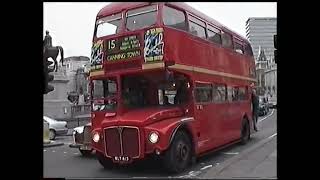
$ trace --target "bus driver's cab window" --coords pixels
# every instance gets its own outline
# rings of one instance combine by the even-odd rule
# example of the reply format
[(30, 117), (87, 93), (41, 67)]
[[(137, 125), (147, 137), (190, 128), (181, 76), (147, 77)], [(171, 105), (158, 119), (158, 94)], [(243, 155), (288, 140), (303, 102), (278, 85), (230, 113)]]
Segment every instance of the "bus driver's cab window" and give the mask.
[(165, 82), (159, 85), (158, 94), (159, 105), (177, 105), (182, 104), (188, 101), (188, 88), (190, 88), (190, 83), (185, 80), (177, 80), (173, 82)]

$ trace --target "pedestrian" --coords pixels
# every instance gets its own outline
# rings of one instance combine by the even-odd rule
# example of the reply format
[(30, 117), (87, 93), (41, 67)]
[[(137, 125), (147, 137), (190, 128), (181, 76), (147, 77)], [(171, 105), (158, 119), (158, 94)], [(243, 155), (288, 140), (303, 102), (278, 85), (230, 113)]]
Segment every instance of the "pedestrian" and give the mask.
[(258, 117), (259, 105), (259, 100), (255, 89), (253, 89), (252, 92), (252, 97), (251, 95), (252, 102), (253, 118), (254, 126), (254, 130), (257, 131), (258, 131), (257, 125), (258, 121)]

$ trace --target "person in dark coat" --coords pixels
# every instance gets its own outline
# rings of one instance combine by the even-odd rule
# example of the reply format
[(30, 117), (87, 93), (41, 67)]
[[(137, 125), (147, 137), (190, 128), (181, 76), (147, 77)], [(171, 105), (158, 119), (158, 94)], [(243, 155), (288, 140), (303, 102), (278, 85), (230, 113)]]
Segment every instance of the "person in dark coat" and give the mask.
[(258, 121), (258, 117), (259, 105), (259, 99), (257, 95), (255, 90), (253, 88), (252, 95), (251, 99), (252, 99), (253, 114), (254, 130), (257, 131), (258, 131), (257, 125)]
[(45, 47), (52, 47), (52, 39), (50, 35), (49, 36), (49, 31), (46, 31), (46, 36), (45, 34), (44, 42), (43, 42)]

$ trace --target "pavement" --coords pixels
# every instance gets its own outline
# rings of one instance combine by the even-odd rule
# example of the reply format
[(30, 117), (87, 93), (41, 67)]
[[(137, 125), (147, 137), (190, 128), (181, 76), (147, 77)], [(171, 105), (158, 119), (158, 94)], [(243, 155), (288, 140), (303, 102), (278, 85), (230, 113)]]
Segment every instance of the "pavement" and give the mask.
[(73, 141), (72, 136), (59, 136), (54, 140), (59, 143), (64, 143), (64, 145), (53, 147), (43, 149), (44, 165), (44, 177), (51, 178), (57, 178), (61, 177), (70, 178), (109, 178), (113, 179), (122, 178), (137, 178), (141, 179), (156, 178), (190, 178), (195, 179), (204, 178), (208, 179), (217, 178), (236, 178), (240, 177), (247, 179), (258, 177), (269, 178), (276, 177), (276, 149), (277, 117), (276, 109), (263, 117), (259, 117), (259, 121), (258, 126), (260, 131), (252, 135), (251, 140), (245, 145), (236, 144), (217, 152), (198, 158), (197, 162), (179, 174), (169, 174), (162, 168), (162, 164), (158, 161), (150, 159), (146, 159), (138, 162), (126, 167), (115, 167), (111, 169), (104, 169), (98, 162), (94, 155), (86, 157), (82, 156), (78, 149), (68, 147)]
[[(46, 148), (59, 146), (63, 146), (65, 143), (66, 142), (61, 142), (60, 139), (64, 139), (66, 138), (61, 138), (61, 136), (58, 136), (54, 139), (56, 140), (50, 140), (48, 141), (43, 143), (43, 147)], [(72, 133), (73, 129), (68, 129), (68, 133), (64, 136), (72, 136)], [(57, 140), (59, 141), (56, 141)]]
[(276, 133), (258, 143), (252, 147), (244, 151), (240, 154), (228, 160), (216, 167), (207, 172), (202, 178), (214, 178), (218, 179), (225, 178), (229, 179), (234, 178), (264, 178), (262, 179), (269, 178), (277, 178), (277, 149), (276, 151), (277, 138)]

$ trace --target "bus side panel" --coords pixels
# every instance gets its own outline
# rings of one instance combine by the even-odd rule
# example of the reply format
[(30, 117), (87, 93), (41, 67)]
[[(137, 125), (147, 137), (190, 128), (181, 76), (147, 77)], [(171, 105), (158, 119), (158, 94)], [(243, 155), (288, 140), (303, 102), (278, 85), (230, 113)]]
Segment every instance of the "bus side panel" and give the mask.
[(208, 41), (192, 35), (190, 33), (181, 31), (175, 30), (171, 28), (164, 27), (165, 46), (164, 47), (165, 59), (174, 60), (176, 64), (181, 64), (198, 67), (204, 68), (217, 71), (221, 71), (227, 73), (244, 76), (249, 76), (249, 71), (248, 67), (252, 66), (254, 62), (253, 61), (252, 57), (247, 56), (243, 56), (231, 49), (227, 49)]
[(228, 122), (227, 120), (225, 126), (228, 126), (230, 131), (229, 131), (230, 133), (227, 139), (225, 140), (228, 142), (238, 139), (239, 139), (239, 137), (238, 130), (239, 132), (241, 127), (238, 126), (241, 124), (241, 123), (243, 111), (241, 110), (242, 108), (240, 107), (242, 103), (240, 102), (233, 102), (229, 104), (229, 110), (228, 108), (229, 114)]
[(227, 115), (228, 111), (226, 111), (229, 105), (227, 104), (229, 103), (213, 103), (210, 108), (209, 111), (213, 118), (215, 116), (214, 121), (217, 121), (213, 124), (212, 122), (212, 125), (216, 132), (211, 132), (212, 136), (214, 136), (217, 140), (215, 144), (213, 144), (212, 148), (214, 148), (222, 145), (226, 143), (227, 142), (226, 139), (229, 139), (231, 134), (231, 130), (230, 126), (224, 125), (227, 124), (225, 123), (230, 121), (227, 117)]
[(198, 103), (196, 103), (194, 107), (194, 112), (195, 118), (200, 124), (200, 135), (198, 145), (199, 149), (200, 147), (200, 152), (203, 152), (208, 150), (218, 145), (217, 144), (218, 139), (217, 137), (218, 133), (217, 131), (218, 127), (217, 122), (218, 122), (215, 116), (211, 113), (210, 112), (212, 109), (210, 104)]

